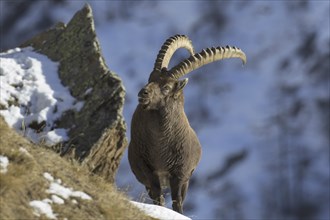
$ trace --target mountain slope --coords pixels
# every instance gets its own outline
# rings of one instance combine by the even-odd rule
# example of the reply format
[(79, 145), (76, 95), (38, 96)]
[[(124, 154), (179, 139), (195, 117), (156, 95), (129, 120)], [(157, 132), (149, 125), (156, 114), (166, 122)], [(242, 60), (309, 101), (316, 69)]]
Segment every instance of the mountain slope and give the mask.
[[(78, 219), (151, 219), (142, 213), (127, 200), (124, 195), (120, 193), (110, 184), (105, 181), (101, 178), (90, 174), (79, 165), (74, 162), (69, 162), (52, 151), (46, 148), (31, 143), (11, 129), (7, 125), (0, 116), (0, 156), (8, 158), (9, 163), (6, 172), (0, 172), (0, 219), (32, 219), (41, 214), (31, 206), (31, 202), (44, 204), (50, 204), (54, 214), (57, 218)], [(48, 180), (51, 176), (55, 179), (53, 182)], [(65, 193), (71, 194), (65, 200)], [(47, 218), (52, 218), (50, 214)]]

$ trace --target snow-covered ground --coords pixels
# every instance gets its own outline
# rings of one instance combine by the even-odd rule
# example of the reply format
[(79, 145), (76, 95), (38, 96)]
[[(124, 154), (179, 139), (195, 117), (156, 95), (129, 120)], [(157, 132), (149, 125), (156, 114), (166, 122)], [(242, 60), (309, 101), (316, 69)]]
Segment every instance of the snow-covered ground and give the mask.
[(57, 214), (53, 212), (51, 204), (56, 203), (54, 204), (64, 205), (67, 199), (74, 203), (78, 203), (76, 199), (74, 198), (79, 198), (85, 200), (92, 200), (92, 197), (85, 193), (86, 192), (78, 191), (74, 191), (72, 188), (68, 187), (62, 185), (62, 183), (61, 179), (55, 179), (50, 173), (46, 172), (44, 173), (43, 174), (44, 178), (49, 182), (49, 189), (45, 191), (49, 194), (50, 194), (50, 198), (46, 198), (42, 200), (34, 200), (30, 202), (30, 206), (34, 209), (34, 214), (39, 217), (41, 215), (45, 215), (47, 218), (52, 219), (57, 219)]
[(148, 215), (154, 218), (162, 220), (187, 220), (191, 219), (174, 211), (167, 208), (156, 205), (148, 204), (132, 201), (130, 202)]
[[(89, 1), (94, 12), (97, 33), (105, 59), (110, 69), (115, 71), (122, 79), (127, 92), (124, 114), (129, 130), (131, 118), (137, 102), (137, 94), (142, 85), (146, 83), (159, 49), (165, 39), (174, 34), (186, 34), (192, 39), (196, 52), (206, 47), (230, 44), (239, 47), (247, 54), (248, 62), (243, 68), (237, 60), (227, 60), (204, 67), (188, 75), (190, 81), (185, 89), (186, 111), (192, 125), (196, 130), (203, 147), (202, 159), (193, 177), (185, 204), (186, 214), (194, 219), (216, 218), (229, 219), (299, 219), (299, 211), (304, 210), (303, 215), (315, 219), (327, 219), (329, 215), (329, 102), (329, 74), (330, 34), (329, 1), (147, 1), (138, 2), (126, 1)], [(46, 11), (51, 8), (47, 15), (50, 20), (68, 22), (74, 12), (80, 9), (86, 2), (76, 1), (69, 1), (49, 7), (50, 2), (40, 1), (34, 5), (34, 10)], [(144, 187), (139, 184), (131, 172), (125, 155), (117, 176), (117, 185), (137, 200), (146, 193)], [(26, 28), (26, 23), (37, 24), (40, 19), (32, 10), (11, 30), (11, 34), (20, 33)], [(188, 55), (180, 50), (171, 62), (172, 65)], [(171, 207), (171, 202), (167, 199), (167, 206)]]

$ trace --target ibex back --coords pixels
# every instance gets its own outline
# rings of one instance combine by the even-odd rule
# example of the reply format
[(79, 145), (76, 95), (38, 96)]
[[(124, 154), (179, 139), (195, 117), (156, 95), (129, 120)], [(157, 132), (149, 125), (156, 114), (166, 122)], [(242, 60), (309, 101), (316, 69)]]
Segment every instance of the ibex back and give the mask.
[[(244, 64), (247, 61), (245, 55), (239, 48), (227, 46), (226, 47), (208, 48), (199, 53), (195, 53), (191, 42), (185, 35), (176, 35), (166, 40), (158, 54), (155, 63), (154, 68), (150, 75), (148, 84), (142, 88), (138, 94), (139, 103), (133, 115), (131, 127), (131, 140), (129, 145), (128, 156), (131, 168), (136, 177), (145, 187), (154, 204), (165, 206), (165, 200), (162, 192), (164, 188), (170, 187), (171, 191), (173, 209), (178, 212), (183, 213), (183, 203), (189, 184), (189, 180), (201, 157), (201, 146), (196, 134), (190, 125), (184, 111), (184, 103), (183, 88), (187, 85), (188, 79), (179, 80), (181, 77), (194, 70), (206, 64), (227, 58), (241, 58)], [(180, 48), (184, 48), (188, 50), (191, 55), (190, 57), (169, 70), (167, 68), (171, 58), (175, 51)]]

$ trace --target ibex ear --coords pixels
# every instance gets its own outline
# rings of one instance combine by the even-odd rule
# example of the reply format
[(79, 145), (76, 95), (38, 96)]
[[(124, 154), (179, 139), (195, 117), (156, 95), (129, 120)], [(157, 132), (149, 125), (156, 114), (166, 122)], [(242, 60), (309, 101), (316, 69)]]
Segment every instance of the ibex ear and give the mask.
[(184, 87), (185, 87), (188, 82), (188, 78), (184, 78), (186, 79), (181, 80), (176, 83), (175, 94), (174, 93), (174, 98), (177, 99), (181, 93), (180, 93)]
[(188, 78), (185, 78), (185, 79), (178, 81), (176, 90), (179, 91), (183, 89), (186, 85), (188, 82)]

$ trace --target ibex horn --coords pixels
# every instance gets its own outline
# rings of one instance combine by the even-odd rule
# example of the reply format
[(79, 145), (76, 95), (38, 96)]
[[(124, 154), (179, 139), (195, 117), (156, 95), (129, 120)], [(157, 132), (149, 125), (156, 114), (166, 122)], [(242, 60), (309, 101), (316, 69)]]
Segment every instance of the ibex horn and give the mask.
[(193, 47), (192, 43), (188, 37), (184, 35), (176, 35), (167, 39), (162, 46), (157, 56), (154, 66), (154, 70), (159, 71), (160, 71), (165, 67), (167, 69), (171, 58), (177, 49), (182, 48), (183, 48), (187, 49), (190, 53), (192, 55), (195, 53)]
[(240, 49), (236, 47), (227, 46), (225, 47), (207, 48), (198, 53), (191, 56), (187, 59), (181, 62), (170, 70), (169, 71), (170, 76), (173, 78), (178, 79), (190, 72), (207, 64), (224, 59), (229, 58), (240, 58), (245, 65), (246, 61), (246, 56), (244, 52)]

